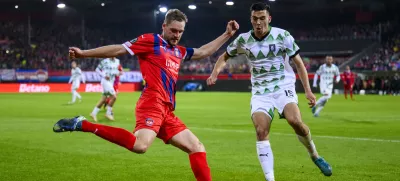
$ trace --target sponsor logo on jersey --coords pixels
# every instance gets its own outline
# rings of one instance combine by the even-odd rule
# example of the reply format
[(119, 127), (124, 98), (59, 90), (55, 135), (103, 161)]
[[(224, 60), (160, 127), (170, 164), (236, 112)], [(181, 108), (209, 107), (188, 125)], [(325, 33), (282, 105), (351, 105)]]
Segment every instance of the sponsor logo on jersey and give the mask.
[(173, 61), (169, 59), (166, 60), (166, 65), (168, 69), (171, 69), (175, 72), (177, 72), (179, 68), (180, 67), (178, 63), (176, 63)]

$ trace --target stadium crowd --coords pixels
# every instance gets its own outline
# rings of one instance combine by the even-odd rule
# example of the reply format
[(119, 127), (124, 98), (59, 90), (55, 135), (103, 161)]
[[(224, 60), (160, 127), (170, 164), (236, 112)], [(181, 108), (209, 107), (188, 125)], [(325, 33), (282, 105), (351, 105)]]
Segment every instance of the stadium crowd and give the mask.
[[(52, 70), (62, 70), (69, 69), (70, 65), (65, 52), (70, 45), (82, 45), (81, 30), (81, 26), (69, 26), (57, 24), (50, 25), (48, 24), (32, 24), (31, 29), (31, 44), (28, 46), (28, 28), (26, 23), (4, 22), (0, 22), (0, 68), (40, 68)], [(377, 26), (367, 25), (349, 26), (351, 25), (340, 25), (328, 28), (303, 29), (298, 31), (292, 30), (296, 39), (303, 40), (317, 40), (344, 39), (358, 39), (373, 38), (377, 36)], [(85, 27), (85, 42), (86, 48), (90, 48), (113, 43), (125, 41), (124, 36), (126, 33), (111, 28), (105, 29), (93, 29)], [(182, 64), (181, 73), (191, 74), (198, 73), (210, 73), (218, 57), (223, 51), (224, 47), (220, 49), (222, 50), (210, 57), (200, 61), (196, 61), (186, 62)], [(224, 71), (226, 73), (248, 73), (250, 67), (245, 63), (239, 64), (229, 64)], [(310, 58), (304, 57), (306, 66), (309, 71), (314, 71), (324, 62), (324, 58)], [(98, 61), (94, 59), (91, 59), (79, 62), (82, 70), (94, 70), (97, 65)], [(124, 67), (134, 70), (139, 69), (137, 61), (121, 61)], [(135, 57), (127, 56), (122, 56), (122, 60), (136, 59)], [(344, 61), (344, 58), (337, 58), (335, 63), (339, 64)], [(371, 29), (374, 31), (366, 31)]]
[(359, 70), (382, 71), (395, 71), (400, 70), (400, 34), (396, 34), (391, 38), (387, 41), (383, 43), (381, 48), (380, 48), (370, 56), (366, 56), (362, 58), (354, 64), (354, 69)]

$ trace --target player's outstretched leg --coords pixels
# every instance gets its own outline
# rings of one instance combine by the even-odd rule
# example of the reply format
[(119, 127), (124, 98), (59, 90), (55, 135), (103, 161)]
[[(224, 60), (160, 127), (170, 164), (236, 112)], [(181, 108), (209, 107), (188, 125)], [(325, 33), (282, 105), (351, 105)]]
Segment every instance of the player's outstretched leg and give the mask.
[(298, 107), (295, 103), (290, 103), (285, 106), (285, 107), (283, 112), (285, 117), (296, 133), (300, 142), (305, 146), (312, 160), (317, 166), (325, 176), (331, 176), (332, 174), (332, 169), (330, 165), (325, 161), (323, 157), (319, 156), (318, 151), (317, 153), (316, 147), (311, 137), (311, 134), (309, 129), (307, 125), (304, 124), (301, 118), (301, 116), (300, 111)]
[[(344, 90), (344, 94), (346, 100), (347, 98), (347, 92), (348, 90), (345, 86)], [(350, 92), (350, 94), (351, 94), (351, 93)]]
[(262, 168), (266, 180), (269, 181), (273, 181), (275, 180), (274, 175), (274, 161), (273, 154), (269, 140), (269, 135), (270, 127), (272, 120), (273, 119), (266, 114), (267, 113), (261, 112), (257, 112), (257, 111), (252, 114), (252, 118), (254, 126), (256, 130), (257, 139), (256, 146), (258, 158)]
[(145, 130), (143, 129), (138, 131), (134, 134), (128, 131), (121, 128), (113, 127), (99, 124), (95, 124), (87, 121), (85, 117), (81, 116), (78, 116), (73, 118), (67, 119), (62, 119), (57, 122), (53, 127), (53, 131), (57, 133), (70, 131), (74, 131), (89, 132), (94, 134), (104, 139), (116, 144), (129, 150), (138, 153), (145, 153), (147, 149), (153, 141), (156, 136), (155, 132), (151, 130)]
[(206, 155), (205, 147), (204, 146), (199, 140), (190, 130), (186, 129), (185, 129), (172, 137), (169, 141), (172, 145), (176, 147), (189, 154), (189, 159), (192, 170), (195, 176), (197, 181), (210, 181), (212, 180), (211, 176), (211, 172), (207, 162)]

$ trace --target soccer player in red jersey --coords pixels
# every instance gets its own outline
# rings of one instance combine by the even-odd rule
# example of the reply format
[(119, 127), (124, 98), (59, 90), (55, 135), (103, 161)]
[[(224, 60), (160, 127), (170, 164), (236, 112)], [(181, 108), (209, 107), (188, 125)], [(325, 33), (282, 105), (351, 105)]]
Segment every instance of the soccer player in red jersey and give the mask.
[(349, 91), (351, 99), (354, 100), (353, 95), (353, 87), (355, 78), (355, 74), (351, 72), (350, 67), (348, 66), (346, 66), (346, 70), (345, 71), (342, 75), (342, 78), (344, 86), (344, 93), (346, 100), (347, 98), (347, 94)]
[(173, 112), (176, 105), (175, 101), (176, 85), (180, 65), (181, 61), (193, 59), (194, 60), (202, 59), (211, 55), (217, 51), (228, 39), (234, 35), (239, 26), (235, 21), (229, 21), (225, 32), (220, 36), (211, 42), (197, 49), (187, 48), (177, 45), (184, 31), (187, 20), (187, 16), (177, 9), (172, 9), (167, 12), (162, 28), (162, 34), (144, 34), (136, 38), (121, 45), (111, 45), (89, 50), (81, 50), (75, 47), (70, 48), (69, 53), (71, 59), (89, 57), (114, 57), (128, 53), (138, 57), (141, 71), (146, 84), (141, 96), (136, 105), (136, 127), (133, 133), (123, 129), (89, 122), (83, 116), (79, 116), (69, 119), (61, 119), (54, 125), (53, 130), (55, 132), (78, 131), (89, 132), (136, 153), (145, 153), (156, 137), (162, 139), (166, 144), (170, 144), (180, 149), (189, 154), (190, 165), (197, 181), (211, 181), (211, 175), (210, 170), (206, 158), (205, 146), (198, 139)]

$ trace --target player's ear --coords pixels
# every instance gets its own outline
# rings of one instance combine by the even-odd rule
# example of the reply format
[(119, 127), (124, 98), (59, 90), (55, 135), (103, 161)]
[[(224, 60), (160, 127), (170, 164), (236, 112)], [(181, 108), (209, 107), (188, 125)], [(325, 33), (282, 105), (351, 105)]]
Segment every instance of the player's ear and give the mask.
[(167, 26), (166, 23), (163, 23), (162, 26), (163, 31), (166, 27)]
[(268, 21), (268, 23), (271, 23), (272, 18), (273, 17), (269, 16)]

